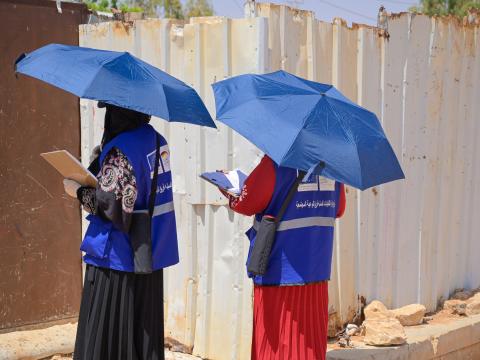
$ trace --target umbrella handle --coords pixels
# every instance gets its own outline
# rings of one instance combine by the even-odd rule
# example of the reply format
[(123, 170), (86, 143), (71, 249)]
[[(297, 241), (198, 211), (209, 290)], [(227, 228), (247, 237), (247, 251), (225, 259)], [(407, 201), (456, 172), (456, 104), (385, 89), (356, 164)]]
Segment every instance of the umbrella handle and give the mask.
[(320, 161), (317, 165), (311, 167), (306, 174), (304, 178), (305, 179), (309, 179), (311, 175), (312, 175), (314, 171), (318, 171), (320, 173), (325, 168), (326, 164), (324, 161)]
[(17, 72), (17, 64), (26, 57), (27, 54), (25, 53), (21, 53), (23, 54), (19, 55), (17, 59), (15, 60), (14, 65), (14, 71)]
[(18, 79), (17, 64), (27, 56), (27, 53), (22, 53), (15, 61), (13, 67), (14, 67), (14, 71), (16, 79)]

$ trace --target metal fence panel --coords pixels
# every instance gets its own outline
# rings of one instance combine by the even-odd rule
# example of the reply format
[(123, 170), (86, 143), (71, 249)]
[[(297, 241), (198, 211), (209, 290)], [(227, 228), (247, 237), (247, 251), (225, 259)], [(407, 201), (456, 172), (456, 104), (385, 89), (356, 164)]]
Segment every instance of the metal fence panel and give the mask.
[[(128, 50), (195, 87), (214, 116), (214, 98), (209, 84), (234, 75), (252, 72), (259, 73), (283, 69), (313, 80), (332, 83), (353, 100), (377, 114), (404, 169), (407, 179), (361, 192), (347, 186), (347, 211), (337, 225), (330, 294), (331, 331), (356, 314), (361, 296), (368, 301), (378, 298), (391, 307), (420, 301), (433, 311), (440, 297), (447, 297), (455, 288), (480, 286), (480, 262), (476, 259), (480, 246), (476, 234), (480, 233), (479, 210), (475, 205), (480, 199), (480, 147), (475, 140), (479, 137), (480, 57), (479, 27), (463, 25), (453, 20), (406, 14), (389, 17), (389, 40), (376, 28), (358, 25), (348, 28), (340, 18), (329, 24), (316, 20), (312, 13), (283, 6), (261, 3), (246, 13), (258, 16), (244, 19), (195, 18), (188, 24), (167, 20), (142, 20), (131, 26), (115, 23), (82, 26), (79, 37), (82, 45), (115, 50)], [(246, 140), (221, 124), (217, 130), (164, 122), (154, 118), (153, 125), (166, 136), (172, 148), (172, 163), (181, 263), (166, 271), (166, 329), (169, 337), (177, 341), (186, 350), (210, 359), (244, 359), (249, 357), (252, 315), (252, 288), (244, 269), (247, 247), (244, 233), (252, 220), (227, 210), (225, 199), (197, 176), (202, 171), (223, 168), (241, 168), (248, 173), (258, 161), (260, 152)], [(102, 113), (90, 102), (82, 100), (82, 158), (86, 161), (88, 152), (100, 138)]]

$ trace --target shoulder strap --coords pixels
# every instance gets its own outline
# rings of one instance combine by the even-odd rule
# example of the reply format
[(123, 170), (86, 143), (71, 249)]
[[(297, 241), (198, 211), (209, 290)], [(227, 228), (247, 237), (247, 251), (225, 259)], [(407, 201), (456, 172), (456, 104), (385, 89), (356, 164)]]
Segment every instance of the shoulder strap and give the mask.
[(159, 160), (160, 139), (159, 135), (156, 131), (155, 133), (156, 141), (156, 148), (155, 163), (153, 173), (153, 178), (151, 183), (151, 187), (149, 199), (149, 205), (148, 209), (150, 218), (152, 217), (154, 209), (157, 190), (158, 173), (159, 163), (160, 158)]
[(278, 213), (275, 218), (275, 223), (277, 223), (281, 221), (286, 210), (294, 195), (297, 191), (299, 184), (305, 175), (305, 171), (298, 170), (298, 174), (296, 179), (294, 183), (291, 187), (286, 197), (283, 202), (281, 207)]

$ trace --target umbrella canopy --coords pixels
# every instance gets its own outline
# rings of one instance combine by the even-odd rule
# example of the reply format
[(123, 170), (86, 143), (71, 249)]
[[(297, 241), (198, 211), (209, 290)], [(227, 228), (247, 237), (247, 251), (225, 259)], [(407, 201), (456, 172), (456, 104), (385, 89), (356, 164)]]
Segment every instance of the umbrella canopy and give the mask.
[(216, 127), (204, 104), (194, 89), (172, 76), (126, 52), (107, 51), (81, 47), (56, 44), (49, 44), (19, 58), (16, 64), (16, 71), (41, 80), (83, 98), (95, 100), (156, 116), (169, 121), (182, 122), (211, 127)]
[(353, 103), (332, 86), (306, 80), (283, 71), (262, 75), (247, 74), (235, 77), (213, 84), (216, 104), (217, 119), (235, 130), (249, 140), (267, 154), (279, 165), (319, 174), (363, 190), (376, 185), (403, 178), (404, 174), (375, 114)]

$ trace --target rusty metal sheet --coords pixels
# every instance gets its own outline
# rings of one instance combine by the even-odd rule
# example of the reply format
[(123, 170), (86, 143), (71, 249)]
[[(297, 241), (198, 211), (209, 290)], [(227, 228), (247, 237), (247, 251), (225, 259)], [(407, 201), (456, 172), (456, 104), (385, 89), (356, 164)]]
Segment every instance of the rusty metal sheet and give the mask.
[(0, 42), (0, 79), (0, 118), (2, 126), (0, 141), (0, 175), (2, 187), (0, 200), (0, 329), (14, 327), (77, 316), (79, 308), (81, 287), (81, 260), (79, 251), (80, 235), (80, 212), (78, 203), (64, 195), (61, 176), (40, 158), (39, 153), (57, 149), (65, 149), (78, 156), (80, 148), (79, 99), (60, 90), (25, 76), (15, 77), (13, 67), (15, 59), (23, 52), (27, 52), (51, 42), (78, 44), (78, 26), (86, 17), (85, 5), (62, 3), (63, 14), (58, 14), (55, 2), (36, 0), (0, 1), (0, 32), (2, 36)]

